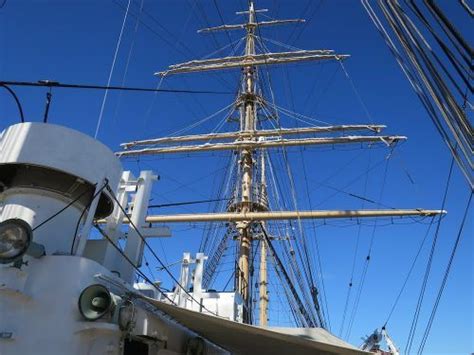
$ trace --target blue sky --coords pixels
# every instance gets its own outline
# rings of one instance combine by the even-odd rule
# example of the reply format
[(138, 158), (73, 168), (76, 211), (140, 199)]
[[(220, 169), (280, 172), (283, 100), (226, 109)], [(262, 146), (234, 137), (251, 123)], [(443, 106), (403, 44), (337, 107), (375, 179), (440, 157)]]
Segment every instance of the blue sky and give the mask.
[[(385, 205), (403, 208), (418, 207), (440, 209), (451, 157), (410, 86), (358, 1), (336, 0), (310, 4), (316, 14), (297, 37), (292, 26), (262, 31), (262, 36), (305, 49), (331, 49), (352, 55), (344, 64), (363, 104), (337, 63), (292, 65), (285, 71), (281, 68), (271, 69), (273, 87), (278, 105), (332, 124), (378, 123), (388, 125), (387, 133), (409, 136), (407, 142), (399, 146), (390, 160), (381, 201)], [(68, 83), (106, 84), (126, 4), (124, 0), (77, 1), (8, 0), (0, 12), (0, 79), (5, 80), (30, 81), (45, 79)], [(144, 14), (135, 34), (136, 18), (128, 17), (112, 81), (114, 85), (154, 87), (159, 83), (153, 73), (175, 63), (205, 56), (229, 43), (225, 33), (213, 36), (196, 34), (196, 30), (206, 26), (203, 13), (211, 26), (221, 23), (213, 1), (147, 1), (143, 7), (153, 18)], [(230, 104), (233, 95), (203, 95), (128, 93), (110, 92), (98, 138), (116, 151), (120, 143), (131, 140), (165, 135), (183, 128)], [(359, 308), (349, 340), (355, 344), (360, 344), (360, 337), (381, 326), (388, 313), (426, 230), (426, 224), (389, 225), (377, 228), (370, 266)], [(430, 353), (473, 353), (473, 260), (472, 223), (468, 222), (425, 352)], [(372, 163), (382, 161), (389, 151), (383, 149), (343, 149), (307, 148), (303, 154), (313, 209), (361, 208), (361, 201), (321, 185), (322, 181), (355, 194), (363, 194), (364, 179), (356, 179)], [(207, 154), (191, 159), (187, 156), (169, 157), (126, 162), (126, 167), (135, 171), (152, 168), (161, 177), (154, 190), (154, 204), (211, 198), (227, 164), (228, 154)], [(318, 225), (317, 234), (322, 258), (328, 305), (333, 331), (338, 334), (342, 316), (358, 226)], [(419, 330), (423, 329), (432, 306), (462, 215), (469, 191), (459, 171), (455, 167), (446, 207), (449, 212), (442, 225)], [(94, 135), (103, 95), (100, 91), (54, 89), (49, 122), (68, 126)], [(428, 253), (428, 240), (388, 328), (396, 343), (404, 349)], [(197, 251), (202, 233), (201, 225), (175, 225), (173, 238), (152, 242), (161, 257), (171, 263), (179, 259), (184, 250)], [(196, 74), (172, 77), (164, 82), (163, 87), (203, 90), (235, 91), (236, 71), (219, 76)], [(21, 100), (27, 121), (41, 121), (46, 90), (33, 88), (15, 88)], [(299, 17), (308, 1), (261, 1), (256, 6), (270, 8), (268, 16), (286, 18)], [(299, 150), (289, 152), (297, 185), (298, 207), (309, 209), (302, 171), (303, 165)], [(5, 91), (0, 91), (0, 128), (19, 122), (16, 107)], [(384, 173), (384, 164), (380, 164), (369, 176), (367, 197), (379, 199)], [(241, 10), (244, 1), (218, 1), (219, 8), (226, 22), (237, 23), (236, 11)], [(359, 277), (372, 231), (372, 227), (362, 227), (360, 250), (356, 260), (355, 279)], [(467, 37), (469, 20), (460, 10), (456, 1), (440, 1), (460, 25), (460, 29)], [(219, 124), (222, 114), (187, 133), (209, 132)], [(207, 211), (208, 205), (185, 208), (170, 208), (162, 213), (180, 213), (192, 211)], [(132, 13), (138, 13), (141, 0), (133, 0)], [(312, 223), (304, 223), (308, 236), (313, 238)], [(295, 121), (283, 117), (282, 126), (293, 126)], [(236, 125), (227, 124), (222, 130), (234, 130)], [(270, 317), (277, 318), (278, 311), (273, 310)], [(130, 58), (126, 76), (125, 69), (129, 54)], [(232, 41), (240, 37), (232, 32)], [(155, 277), (165, 277), (155, 271)]]

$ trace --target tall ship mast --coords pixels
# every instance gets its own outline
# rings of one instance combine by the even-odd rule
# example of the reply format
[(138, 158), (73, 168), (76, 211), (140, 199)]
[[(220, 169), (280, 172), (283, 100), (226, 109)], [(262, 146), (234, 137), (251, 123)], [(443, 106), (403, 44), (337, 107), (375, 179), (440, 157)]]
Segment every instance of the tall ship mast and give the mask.
[[(238, 176), (226, 211), (212, 214), (160, 215), (147, 217), (147, 222), (155, 223), (198, 222), (231, 222), (230, 234), (235, 232), (239, 250), (235, 273), (235, 288), (242, 297), (244, 304), (243, 322), (251, 324), (267, 325), (268, 316), (267, 259), (269, 252), (278, 264), (282, 262), (275, 253), (271, 234), (266, 225), (270, 221), (315, 219), (392, 217), (415, 216), (432, 216), (441, 212), (421, 209), (405, 210), (394, 209), (382, 210), (360, 210), (302, 211), (296, 210), (272, 211), (267, 192), (266, 154), (268, 150), (304, 146), (364, 144), (383, 144), (390, 148), (407, 137), (396, 135), (381, 135), (384, 125), (370, 124), (323, 126), (288, 128), (281, 127), (276, 106), (272, 99), (263, 96), (260, 83), (260, 69), (266, 69), (270, 66), (302, 62), (345, 61), (350, 55), (336, 53), (332, 50), (302, 50), (272, 53), (265, 50), (265, 45), (260, 37), (260, 29), (269, 26), (304, 24), (304, 19), (292, 19), (257, 21), (257, 14), (267, 12), (267, 9), (256, 9), (250, 0), (248, 10), (236, 13), (247, 18), (245, 23), (205, 28), (197, 32), (207, 34), (221, 31), (245, 31), (244, 54), (203, 60), (194, 60), (170, 66), (168, 70), (155, 73), (163, 79), (171, 75), (237, 69), (241, 70), (240, 86), (234, 108), (238, 115), (239, 130), (231, 132), (190, 135), (132, 141), (121, 145), (125, 149), (117, 154), (122, 158), (183, 153), (196, 153), (229, 150), (235, 151), (239, 158), (235, 162)], [(297, 310), (301, 315), (301, 325), (309, 327), (327, 327), (316, 282), (311, 282), (307, 295), (312, 305), (312, 310), (306, 309), (300, 294), (286, 275)], [(252, 318), (252, 304), (249, 290), (252, 283), (252, 251), (257, 248), (260, 257), (258, 322)], [(223, 251), (218, 249), (210, 257), (212, 262), (207, 274), (213, 273)], [(273, 129), (262, 129), (263, 120), (272, 120)], [(220, 242), (226, 243), (229, 231)]]

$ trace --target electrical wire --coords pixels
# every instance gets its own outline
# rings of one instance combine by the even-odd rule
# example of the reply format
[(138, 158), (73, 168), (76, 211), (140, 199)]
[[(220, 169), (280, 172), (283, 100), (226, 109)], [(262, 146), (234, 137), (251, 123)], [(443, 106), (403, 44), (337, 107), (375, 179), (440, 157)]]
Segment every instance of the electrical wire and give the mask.
[[(63, 212), (79, 200), (88, 193), (92, 193), (90, 189), (85, 189), (82, 193), (72, 200), (66, 205), (55, 213), (49, 217), (47, 218), (32, 229), (32, 231), (34, 231), (38, 229), (50, 221)], [(97, 184), (94, 184), (93, 187), (97, 186)]]
[[(24, 115), (21, 103), (16, 94), (5, 82), (0, 82), (0, 86), (6, 89), (10, 94), (13, 98), (17, 106), (19, 112), (20, 118), (20, 122), (23, 123), (25, 122)], [(4, 5), (6, 2), (6, 0), (5, 0)]]
[(175, 89), (159, 89), (147, 88), (119, 86), (83, 84), (67, 84), (50, 81), (44, 81), (32, 82), (10, 81), (0, 81), (0, 86), (8, 85), (13, 86), (47, 87), (69, 88), (74, 89), (86, 89), (109, 90), (129, 91), (146, 92), (178, 93), (193, 94), (213, 94), (234, 95), (234, 92), (217, 91), (197, 90)]
[(228, 201), (231, 199), (225, 199), (222, 198), (218, 199), (198, 200), (193, 201), (179, 202), (163, 204), (150, 205), (147, 207), (152, 208), (157, 208), (170, 207), (187, 205), (198, 204), (208, 203), (215, 202), (224, 201)]

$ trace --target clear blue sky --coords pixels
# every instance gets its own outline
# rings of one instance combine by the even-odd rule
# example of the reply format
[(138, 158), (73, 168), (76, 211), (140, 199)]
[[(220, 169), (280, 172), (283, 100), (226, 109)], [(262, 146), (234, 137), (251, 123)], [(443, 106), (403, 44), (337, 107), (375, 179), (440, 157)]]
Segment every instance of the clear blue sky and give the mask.
[[(419, 207), (436, 209), (440, 207), (451, 158), (423, 108), (358, 1), (341, 0), (325, 1), (318, 7), (315, 0), (310, 9), (316, 14), (292, 45), (306, 49), (331, 49), (352, 55), (345, 65), (368, 111), (369, 117), (337, 64), (290, 66), (285, 73), (280, 67), (271, 71), (277, 104), (330, 123), (379, 123), (388, 125), (388, 133), (408, 136), (408, 141), (398, 148), (390, 161), (382, 200), (383, 204), (402, 208)], [(0, 80), (32, 81), (47, 79), (68, 83), (106, 84), (126, 4), (125, 0), (66, 0), (62, 1), (8, 0), (0, 11)], [(191, 1), (146, 1), (143, 8), (154, 18), (144, 15), (136, 33), (134, 16), (128, 19), (111, 84), (147, 87), (156, 87), (157, 80), (152, 74), (174, 63), (206, 56), (229, 42), (224, 32), (215, 37), (196, 34), (196, 30), (207, 26), (201, 16), (204, 11), (210, 25), (222, 24), (213, 1), (202, 1), (198, 7)], [(233, 96), (124, 93), (109, 93), (99, 138), (114, 150), (124, 141), (164, 135), (180, 129), (230, 104)], [(358, 346), (361, 337), (383, 324), (426, 230), (425, 223), (377, 227), (372, 258), (359, 308), (349, 340)], [(466, 228), (425, 352), (452, 354), (473, 352), (473, 229), (470, 221)], [(330, 177), (329, 184), (356, 194), (363, 194), (363, 179), (349, 185), (352, 180), (365, 171), (370, 158), (373, 163), (384, 158), (387, 150), (377, 149), (370, 155), (359, 147), (350, 150), (308, 149), (304, 154), (313, 208), (361, 208), (361, 201), (344, 194), (333, 195), (334, 191), (317, 183)], [(227, 155), (215, 154), (191, 158), (142, 159), (141, 164), (127, 162), (127, 168), (135, 170), (152, 168), (162, 177), (154, 191), (154, 203), (210, 198), (215, 192), (216, 181), (226, 167)], [(333, 331), (338, 335), (353, 257), (357, 226), (343, 227), (339, 225), (318, 227), (326, 290)], [(468, 195), (468, 186), (455, 168), (446, 208), (450, 212), (443, 222), (418, 334), (424, 328), (448, 258)], [(93, 135), (104, 92), (55, 89), (49, 122), (65, 125)], [(396, 310), (388, 325), (389, 332), (400, 347), (404, 348), (427, 258), (429, 241), (425, 248)], [(178, 260), (185, 249), (194, 252), (198, 249), (202, 231), (198, 225), (176, 225), (173, 238), (153, 243), (160, 255), (170, 263)], [(200, 74), (169, 78), (163, 87), (228, 91), (229, 87), (221, 81), (234, 83), (236, 72), (219, 77)], [(46, 89), (17, 88), (28, 121), (41, 121)], [(260, 1), (256, 6), (270, 8), (269, 16), (290, 18), (300, 16), (308, 1)], [(19, 121), (16, 108), (6, 91), (0, 91), (0, 124), (2, 128)], [(300, 209), (309, 208), (303, 181), (301, 157), (297, 150), (291, 153)], [(459, 10), (457, 1), (441, 1), (471, 43), (473, 31), (468, 33), (469, 18)], [(378, 200), (384, 173), (383, 163), (369, 175), (368, 197)], [(241, 10), (245, 2), (217, 0), (219, 8), (226, 22), (236, 23), (235, 11)], [(363, 226), (355, 279), (360, 275), (372, 228)], [(293, 30), (291, 26), (263, 31), (262, 36), (287, 43)], [(206, 132), (213, 129), (223, 117), (219, 116), (189, 132)], [(206, 211), (207, 206), (192, 206), (188, 208), (167, 209), (166, 213)], [(141, 0), (133, 0), (133, 13), (138, 12)], [(305, 223), (307, 234), (312, 237), (312, 224)], [(124, 74), (129, 52), (130, 58), (127, 75)], [(294, 121), (286, 119), (284, 126), (295, 125)], [(233, 130), (236, 126), (226, 125), (223, 130)], [(173, 34), (172, 39), (163, 28)]]

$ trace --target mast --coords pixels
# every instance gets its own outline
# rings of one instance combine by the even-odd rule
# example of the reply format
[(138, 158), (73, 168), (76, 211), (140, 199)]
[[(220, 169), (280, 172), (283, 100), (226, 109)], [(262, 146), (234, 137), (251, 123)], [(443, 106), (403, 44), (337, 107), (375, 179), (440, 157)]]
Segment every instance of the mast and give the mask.
[[(267, 10), (256, 10), (251, 0), (249, 10), (236, 13), (248, 16), (248, 22), (235, 25), (225, 25), (207, 28), (197, 31), (205, 33), (217, 31), (245, 30), (245, 54), (201, 60), (192, 60), (184, 63), (172, 65), (165, 71), (155, 73), (162, 77), (168, 75), (240, 68), (242, 72), (239, 94), (236, 105), (239, 111), (239, 131), (148, 139), (135, 141), (122, 144), (124, 150), (116, 154), (121, 157), (229, 150), (235, 151), (239, 156), (239, 174), (236, 189), (239, 193), (225, 212), (147, 216), (144, 220), (148, 223), (213, 222), (232, 223), (236, 230), (239, 250), (235, 276), (236, 291), (241, 295), (244, 305), (243, 322), (253, 323), (250, 300), (251, 262), (252, 242), (260, 238), (259, 305), (259, 325), (266, 325), (268, 318), (268, 289), (267, 258), (268, 254), (274, 259), (279, 259), (273, 244), (266, 233), (266, 221), (301, 219), (321, 219), (344, 218), (356, 219), (377, 217), (432, 216), (445, 213), (445, 211), (418, 209), (289, 211), (271, 211), (268, 203), (265, 158), (267, 149), (282, 148), (296, 146), (337, 145), (360, 143), (380, 143), (391, 146), (407, 138), (403, 136), (378, 135), (386, 126), (372, 124), (266, 129), (257, 129), (257, 108), (279, 109), (257, 94), (257, 66), (313, 61), (342, 61), (350, 56), (336, 53), (331, 50), (301, 50), (286, 52), (266, 53), (256, 53), (256, 30), (261, 27), (305, 22), (300, 19), (257, 21), (256, 14)], [(323, 321), (310, 318), (293, 286), (292, 293), (300, 311), (305, 312), (305, 326), (324, 326)], [(346, 135), (346, 132), (367, 131), (371, 134)], [(254, 161), (255, 152), (262, 152), (259, 161)], [(263, 235), (256, 235), (257, 226), (261, 227)], [(260, 168), (260, 181), (254, 181)], [(326, 132), (329, 136), (313, 137)], [(297, 134), (302, 138), (290, 138)]]
[[(268, 294), (267, 281), (268, 277), (267, 272), (267, 249), (266, 240), (263, 235), (260, 238), (260, 271), (259, 276), (260, 280), (259, 285), (259, 326), (266, 326), (268, 321), (268, 305), (269, 299)], [(261, 152), (260, 168), (261, 174), (260, 203), (263, 205), (268, 205), (267, 203), (268, 199), (267, 194), (266, 175), (265, 162), (265, 152), (263, 149)], [(265, 223), (266, 222), (262, 221), (262, 228), (265, 228)]]
[[(250, 267), (249, 263), (252, 241), (252, 234), (249, 221), (242, 221), (237, 224), (240, 244), (239, 249), (238, 272), (236, 273), (237, 279), (238, 291), (242, 296), (245, 305), (244, 314), (244, 322), (249, 322), (249, 273)], [(252, 65), (243, 67), (243, 74), (242, 89), (240, 97), (243, 106), (240, 110), (240, 125), (241, 131), (249, 132), (255, 130), (255, 80), (254, 79), (255, 69)], [(241, 201), (240, 212), (244, 213), (252, 211), (251, 207), (252, 199), (252, 182), (253, 164), (252, 149), (246, 148), (241, 150), (240, 154), (241, 174)], [(246, 38), (245, 55), (250, 56), (255, 55), (255, 41), (254, 37), (255, 27), (255, 15), (253, 2), (250, 2), (249, 15)]]

